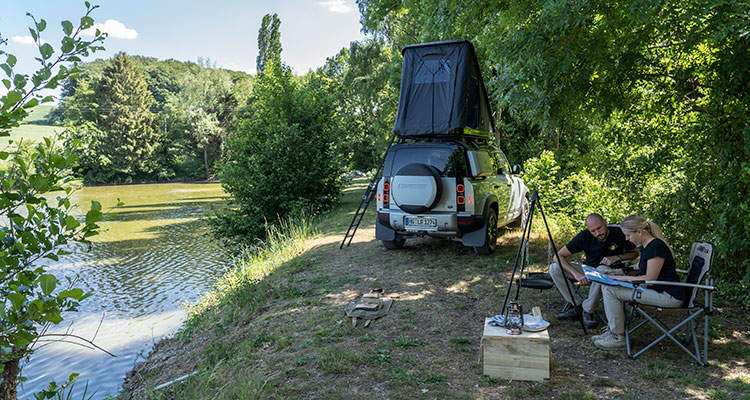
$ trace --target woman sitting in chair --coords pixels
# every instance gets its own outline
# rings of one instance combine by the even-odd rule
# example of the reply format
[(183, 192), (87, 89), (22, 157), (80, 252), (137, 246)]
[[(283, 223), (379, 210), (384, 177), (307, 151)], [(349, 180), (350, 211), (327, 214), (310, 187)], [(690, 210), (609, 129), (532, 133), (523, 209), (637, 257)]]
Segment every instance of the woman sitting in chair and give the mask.
[[(653, 223), (638, 215), (631, 215), (621, 222), (621, 227), (626, 239), (641, 248), (639, 265), (640, 274), (633, 276), (610, 276), (612, 280), (629, 281), (680, 281), (676, 271), (676, 264), (671, 249), (664, 239), (660, 229)], [(619, 286), (602, 286), (603, 292), (604, 307), (608, 322), (607, 330), (602, 334), (591, 337), (595, 345), (603, 349), (613, 349), (625, 346), (625, 331), (623, 301), (630, 300), (633, 296), (633, 289)], [(664, 307), (681, 307), (682, 288), (673, 286), (659, 285), (646, 286), (642, 286), (635, 294), (635, 300), (642, 304)]]

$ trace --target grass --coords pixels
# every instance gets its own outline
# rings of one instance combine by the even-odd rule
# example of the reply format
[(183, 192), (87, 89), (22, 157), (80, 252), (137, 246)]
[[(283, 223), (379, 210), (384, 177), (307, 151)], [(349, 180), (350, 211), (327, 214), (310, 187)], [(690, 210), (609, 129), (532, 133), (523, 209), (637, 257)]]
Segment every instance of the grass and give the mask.
[(397, 347), (405, 348), (418, 347), (424, 346), (428, 344), (428, 342), (424, 340), (412, 338), (404, 337), (399, 337), (392, 340), (393, 345)]
[[(471, 399), (482, 398), (513, 399), (607, 399), (749, 398), (750, 372), (746, 357), (750, 332), (733, 327), (750, 327), (748, 313), (725, 306), (723, 313), (714, 316), (716, 329), (710, 345), (710, 367), (700, 368), (667, 340), (634, 361), (627, 358), (624, 351), (608, 352), (594, 349), (575, 322), (560, 322), (551, 317), (563, 304), (555, 294), (546, 312), (551, 323), (551, 380), (535, 383), (483, 377), (479, 359), (483, 318), (498, 313), (513, 264), (520, 232), (507, 230), (500, 238), (496, 255), (479, 257), (458, 242), (411, 238), (401, 251), (387, 251), (374, 241), (374, 224), (364, 222), (350, 246), (339, 251), (340, 240), (348, 227), (367, 181), (357, 179), (345, 192), (340, 210), (319, 218), (291, 220), (269, 235), (269, 241), (252, 252), (245, 252), (232, 270), (218, 282), (215, 289), (189, 308), (191, 317), (177, 335), (158, 344), (146, 363), (137, 366), (126, 383), (122, 399), (328, 398), (335, 399), (383, 398), (396, 399), (431, 398)], [(342, 311), (353, 298), (378, 286), (395, 301), (388, 315), (372, 322), (368, 328), (354, 327)], [(539, 236), (532, 236), (532, 269), (543, 270), (546, 262), (546, 241)], [(155, 392), (153, 387), (193, 371), (199, 373), (168, 391)], [(530, 293), (524, 308), (547, 303), (547, 293)], [(363, 221), (374, 221), (374, 211), (369, 210)]]
[(610, 379), (605, 377), (604, 377), (597, 377), (591, 382), (592, 386), (597, 387), (612, 387), (617, 385)]
[(678, 376), (678, 373), (672, 372), (670, 367), (664, 362), (660, 360), (655, 360), (657, 361), (648, 362), (645, 369), (641, 370), (639, 373), (642, 377), (655, 382), (659, 382), (664, 380), (668, 378), (673, 378)]
[(320, 368), (325, 372), (329, 374), (344, 374), (352, 371), (356, 366), (362, 362), (362, 356), (347, 349), (338, 348), (334, 346), (321, 349), (317, 353), (317, 359), (320, 364)]
[(46, 125), (46, 120), (49, 114), (57, 108), (57, 106), (43, 105), (39, 105), (31, 109), (28, 116), (23, 120), (24, 123), (31, 124), (37, 124)]
[(9, 136), (0, 138), (0, 149), (5, 148), (10, 140), (17, 142), (21, 140), (33, 143), (41, 142), (44, 137), (55, 137), (57, 132), (62, 132), (65, 128), (58, 126), (45, 125), (45, 120), (48, 114), (56, 107), (50, 106), (37, 106), (31, 110), (30, 114), (25, 118), (20, 126), (12, 129)]
[(504, 393), (508, 395), (510, 398), (517, 399), (525, 399), (543, 395), (548, 390), (541, 384), (535, 384), (527, 386), (519, 385), (513, 385), (507, 389)]
[(593, 400), (597, 398), (595, 394), (591, 392), (585, 391), (574, 391), (570, 392), (565, 392), (561, 394), (559, 398), (563, 400)]

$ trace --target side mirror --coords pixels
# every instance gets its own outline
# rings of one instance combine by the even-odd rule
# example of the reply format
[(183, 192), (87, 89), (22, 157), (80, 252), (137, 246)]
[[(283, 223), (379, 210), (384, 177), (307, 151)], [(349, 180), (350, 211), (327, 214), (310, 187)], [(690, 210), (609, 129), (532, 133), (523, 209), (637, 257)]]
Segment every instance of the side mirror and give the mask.
[(515, 165), (512, 165), (511, 170), (512, 174), (517, 175), (523, 172), (523, 167), (517, 164), (513, 164)]

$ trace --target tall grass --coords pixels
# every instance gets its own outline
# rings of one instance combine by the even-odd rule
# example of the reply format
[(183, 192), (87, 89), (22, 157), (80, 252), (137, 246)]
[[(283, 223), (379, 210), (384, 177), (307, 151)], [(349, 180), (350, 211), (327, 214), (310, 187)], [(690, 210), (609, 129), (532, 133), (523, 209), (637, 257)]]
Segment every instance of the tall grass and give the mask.
[(259, 241), (255, 246), (243, 248), (232, 266), (218, 281), (213, 290), (203, 296), (197, 302), (186, 306), (189, 317), (186, 326), (196, 325), (197, 319), (201, 319), (208, 311), (223, 305), (239, 306), (243, 308), (250, 307), (249, 311), (253, 312), (270, 298), (277, 297), (281, 289), (263, 281), (264, 278), (303, 252), (305, 241), (314, 235), (311, 218), (303, 216), (285, 218), (276, 225), (266, 226), (266, 241)]

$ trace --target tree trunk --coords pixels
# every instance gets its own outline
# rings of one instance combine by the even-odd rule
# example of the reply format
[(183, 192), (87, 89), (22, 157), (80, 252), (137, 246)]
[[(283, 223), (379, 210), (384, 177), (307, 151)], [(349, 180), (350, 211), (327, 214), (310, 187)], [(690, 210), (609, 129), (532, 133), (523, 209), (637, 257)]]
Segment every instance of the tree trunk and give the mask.
[(206, 175), (206, 180), (208, 180), (210, 179), (209, 170), (208, 159), (207, 150), (207, 146), (206, 144), (203, 148), (204, 158), (205, 171)]
[(0, 400), (17, 400), (17, 392), (19, 368), (19, 359), (14, 359), (4, 363), (4, 370), (0, 375), (2, 382), (0, 382)]

